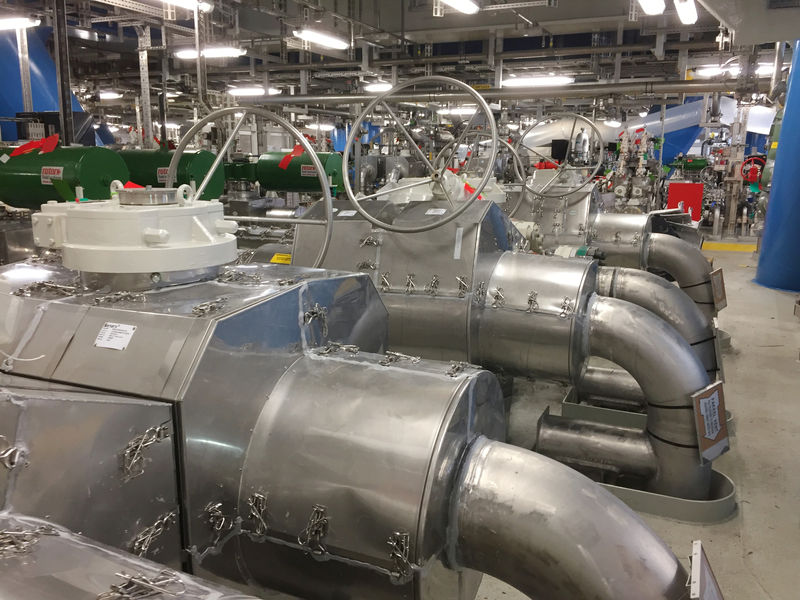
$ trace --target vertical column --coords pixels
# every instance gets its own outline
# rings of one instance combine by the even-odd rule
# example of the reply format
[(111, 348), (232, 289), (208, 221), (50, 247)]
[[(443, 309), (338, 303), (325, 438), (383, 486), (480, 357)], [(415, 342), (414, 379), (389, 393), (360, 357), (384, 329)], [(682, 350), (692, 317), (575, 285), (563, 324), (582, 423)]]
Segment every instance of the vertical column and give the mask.
[(57, 75), (59, 94), (59, 115), (62, 145), (66, 146), (71, 145), (74, 141), (75, 130), (72, 106), (71, 81), (69, 61), (69, 52), (67, 32), (67, 21), (66, 0), (54, 0), (54, 38)]
[(151, 36), (149, 26), (137, 26), (139, 65), (141, 93), (141, 103), (143, 126), (143, 148), (151, 148), (153, 145), (153, 130), (152, 109), (149, 76), (148, 49), (151, 45)]
[(17, 44), (20, 72), (23, 106), (24, 112), (32, 112), (33, 110), (31, 81), (30, 76), (29, 51), (28, 52), (27, 32), (27, 28), (21, 28), (16, 30)]
[(781, 132), (778, 142), (778, 152), (775, 163), (765, 227), (755, 282), (765, 286), (800, 292), (800, 237), (797, 233), (797, 225), (800, 221), (800, 188), (797, 184), (797, 172), (800, 167), (800, 39), (795, 44)]

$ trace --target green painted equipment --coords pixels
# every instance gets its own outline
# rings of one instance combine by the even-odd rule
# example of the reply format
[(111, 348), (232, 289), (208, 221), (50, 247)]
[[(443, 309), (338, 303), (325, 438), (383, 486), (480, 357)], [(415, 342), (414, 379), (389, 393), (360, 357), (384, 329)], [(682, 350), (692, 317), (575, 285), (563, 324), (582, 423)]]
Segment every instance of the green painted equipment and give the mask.
[(124, 162), (114, 151), (100, 147), (60, 147), (42, 155), (37, 152), (10, 157), (12, 148), (0, 149), (0, 201), (17, 208), (39, 209), (40, 205), (49, 201), (71, 201), (76, 199), (77, 187), (83, 188), (82, 198), (95, 199), (107, 199), (110, 195), (110, 185), (115, 179), (125, 183), (129, 179), (128, 169)]
[(690, 157), (685, 157), (677, 159), (672, 163), (668, 165), (671, 168), (678, 168), (684, 171), (701, 171), (710, 165), (708, 159), (694, 156)]
[[(256, 161), (238, 162), (225, 164), (225, 174), (227, 180), (246, 180), (254, 183), (257, 181), (264, 190), (292, 192), (320, 192), (319, 183), (315, 167), (307, 154), (303, 153), (270, 152), (260, 155)], [(341, 189), (343, 184), (342, 161), (341, 155), (337, 153), (317, 153), (333, 188)]]
[[(119, 154), (127, 165), (130, 172), (131, 181), (141, 186), (164, 187), (169, 165), (174, 152), (163, 149), (155, 150), (120, 150)], [(194, 181), (198, 187), (215, 161), (215, 155), (205, 150), (185, 151), (179, 163), (174, 187)], [(224, 170), (220, 165), (215, 172), (209, 184), (202, 195), (201, 199), (206, 200), (217, 199), (223, 194), (225, 178)]]

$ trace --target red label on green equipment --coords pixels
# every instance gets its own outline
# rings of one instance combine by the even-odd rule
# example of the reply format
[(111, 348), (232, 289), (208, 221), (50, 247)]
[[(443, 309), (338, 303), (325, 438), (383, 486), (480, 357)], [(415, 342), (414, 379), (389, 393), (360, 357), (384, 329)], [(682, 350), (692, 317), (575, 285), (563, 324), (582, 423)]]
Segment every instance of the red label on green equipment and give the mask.
[(63, 180), (63, 167), (49, 166), (42, 166), (41, 169), (41, 185), (52, 185), (52, 180)]

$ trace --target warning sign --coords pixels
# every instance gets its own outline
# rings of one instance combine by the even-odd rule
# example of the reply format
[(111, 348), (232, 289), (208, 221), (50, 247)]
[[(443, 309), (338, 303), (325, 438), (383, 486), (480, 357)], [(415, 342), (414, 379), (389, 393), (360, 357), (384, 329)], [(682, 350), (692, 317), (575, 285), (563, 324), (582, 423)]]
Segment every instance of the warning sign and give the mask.
[(52, 185), (53, 180), (63, 180), (63, 167), (51, 166), (42, 166), (41, 169), (41, 185)]
[(303, 177), (317, 177), (317, 171), (314, 165), (302, 164), (300, 174)]
[(157, 170), (157, 182), (160, 183), (165, 184), (167, 180), (167, 175), (169, 171), (169, 167), (158, 167)]
[(721, 381), (718, 381), (693, 395), (694, 408), (700, 456), (702, 461), (712, 461), (728, 450), (730, 446), (727, 427), (727, 414), (725, 408), (723, 386)]

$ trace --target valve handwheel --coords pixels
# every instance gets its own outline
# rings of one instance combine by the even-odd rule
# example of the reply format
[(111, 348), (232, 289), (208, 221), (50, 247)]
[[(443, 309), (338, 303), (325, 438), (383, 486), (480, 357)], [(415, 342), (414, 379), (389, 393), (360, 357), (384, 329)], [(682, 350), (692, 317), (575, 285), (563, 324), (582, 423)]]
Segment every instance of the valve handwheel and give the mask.
[[(569, 164), (569, 154), (572, 149), (577, 127), (579, 122), (586, 125), (592, 129), (598, 142), (602, 143), (603, 138), (602, 134), (594, 122), (580, 115), (572, 113), (557, 113), (544, 120), (535, 122), (523, 132), (516, 148), (518, 152), (524, 149), (537, 156), (546, 164), (553, 164), (558, 166), (551, 180), (540, 190), (532, 193), (541, 198), (558, 198), (570, 195), (581, 190), (594, 181), (594, 174), (598, 172), (603, 162), (602, 152), (597, 152), (597, 161), (594, 165), (574, 166)], [(572, 119), (571, 132), (569, 136), (569, 146), (566, 160), (560, 164), (551, 157), (526, 144), (526, 139), (530, 134), (535, 133), (535, 129), (546, 123), (550, 123), (563, 119)], [(563, 173), (569, 171), (584, 171), (579, 183), (569, 186), (565, 192), (562, 187), (556, 192), (547, 193), (549, 189), (554, 186)]]
[(297, 223), (325, 226), (325, 234), (322, 246), (312, 266), (316, 268), (321, 267), (327, 253), (332, 238), (333, 218), (333, 203), (325, 168), (309, 142), (291, 123), (282, 117), (266, 109), (255, 107), (230, 107), (214, 111), (199, 121), (184, 135), (176, 148), (169, 165), (165, 187), (173, 187), (179, 163), (188, 144), (202, 129), (206, 124), (222, 117), (239, 113), (240, 115), (230, 135), (219, 150), (213, 163), (194, 195), (195, 198), (199, 198), (211, 180), (213, 175), (236, 138), (248, 115), (254, 115), (276, 124), (292, 135), (307, 154), (315, 169), (320, 185), (325, 211), (325, 219), (299, 219), (275, 217), (258, 217), (258, 222), (293, 225)]
[(752, 156), (744, 161), (741, 166), (740, 172), (744, 180), (749, 183), (756, 183), (760, 182), (766, 164), (766, 160), (758, 156)]
[[(497, 127), (490, 107), (483, 97), (470, 86), (460, 81), (448, 77), (438, 76), (428, 76), (409, 80), (378, 96), (370, 102), (352, 125), (343, 154), (343, 165), (349, 165), (351, 150), (365, 120), (379, 107), (384, 111), (380, 119), (393, 121), (396, 129), (408, 143), (411, 151), (419, 157), (424, 165), (428, 175), (420, 181), (383, 189), (357, 199), (348, 177), (344, 178), (344, 189), (353, 207), (368, 221), (377, 227), (397, 233), (419, 233), (437, 228), (455, 219), (466, 211), (478, 198), (492, 175), (492, 170), (488, 169), (469, 197), (458, 206), (448, 192), (445, 184), (447, 167), (451, 163), (459, 147), (478, 123), (478, 115), (484, 115), (492, 141), (487, 153), (490, 163), (494, 163), (499, 145)], [(400, 120), (390, 103), (397, 103), (403, 96), (403, 90), (431, 84), (454, 87), (461, 91), (466, 92), (477, 105), (477, 109), (472, 115), (458, 138), (452, 143), (453, 149), (441, 165), (434, 165), (417, 145), (412, 136)], [(388, 194), (424, 185), (428, 185), (447, 199), (450, 205), (448, 212), (441, 218), (435, 218), (418, 226), (397, 226), (383, 221), (373, 216), (360, 205), (362, 200), (377, 199)], [(440, 91), (429, 90), (433, 102)]]

